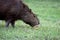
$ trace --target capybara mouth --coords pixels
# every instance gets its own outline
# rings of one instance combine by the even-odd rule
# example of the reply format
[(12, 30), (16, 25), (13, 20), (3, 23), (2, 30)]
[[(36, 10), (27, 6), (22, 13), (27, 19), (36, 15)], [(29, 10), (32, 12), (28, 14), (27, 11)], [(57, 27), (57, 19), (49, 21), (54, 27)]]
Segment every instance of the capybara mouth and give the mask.
[(39, 30), (39, 25), (36, 25), (32, 27), (37, 30), (38, 28)]

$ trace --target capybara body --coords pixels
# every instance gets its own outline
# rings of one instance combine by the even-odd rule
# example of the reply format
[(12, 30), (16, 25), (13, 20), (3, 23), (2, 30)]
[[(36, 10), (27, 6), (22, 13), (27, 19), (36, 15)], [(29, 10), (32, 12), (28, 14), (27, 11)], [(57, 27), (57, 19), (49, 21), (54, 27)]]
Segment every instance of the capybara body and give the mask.
[(30, 8), (25, 4), (21, 1), (23, 0), (0, 0), (0, 20), (5, 20), (6, 22), (6, 27), (8, 27), (11, 22), (11, 24), (14, 28), (15, 21), (18, 20), (22, 20), (27, 24), (31, 25), (32, 27), (39, 24), (39, 21), (37, 17), (31, 10), (32, 9), (28, 9)]

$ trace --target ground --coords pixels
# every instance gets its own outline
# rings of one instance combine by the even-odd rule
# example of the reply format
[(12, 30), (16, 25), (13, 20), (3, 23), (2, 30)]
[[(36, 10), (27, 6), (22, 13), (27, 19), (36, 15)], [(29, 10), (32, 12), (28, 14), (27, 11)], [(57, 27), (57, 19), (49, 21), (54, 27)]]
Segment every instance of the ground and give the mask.
[(32, 10), (37, 16), (39, 18), (40, 24), (38, 29), (35, 29), (26, 24), (20, 20), (16, 21), (16, 25), (15, 26), (17, 27), (13, 28), (10, 26), (8, 27), (10, 28), (3, 27), (5, 26), (5, 22), (4, 21), (0, 21), (0, 40), (60, 40), (60, 1), (58, 0), (23, 0), (29, 7), (29, 8), (33, 9)]

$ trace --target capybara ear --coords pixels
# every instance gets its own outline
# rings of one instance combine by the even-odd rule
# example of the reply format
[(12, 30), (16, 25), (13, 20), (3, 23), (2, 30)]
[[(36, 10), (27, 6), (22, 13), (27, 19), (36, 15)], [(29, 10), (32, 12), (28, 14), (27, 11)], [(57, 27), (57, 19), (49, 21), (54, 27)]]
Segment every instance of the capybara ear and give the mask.
[(23, 8), (25, 8), (25, 5), (23, 3)]
[(31, 13), (31, 8), (30, 11)]

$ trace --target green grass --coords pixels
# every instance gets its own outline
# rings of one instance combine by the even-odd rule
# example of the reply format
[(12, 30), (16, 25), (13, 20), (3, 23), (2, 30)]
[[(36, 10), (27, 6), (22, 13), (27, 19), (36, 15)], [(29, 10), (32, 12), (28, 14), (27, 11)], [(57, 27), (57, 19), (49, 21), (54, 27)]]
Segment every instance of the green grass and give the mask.
[(8, 27), (10, 28), (5, 28), (4, 25), (5, 25), (4, 21), (2, 22), (0, 22), (0, 40), (60, 40), (60, 2), (59, 4), (60, 1), (58, 0), (53, 1), (55, 0), (24, 0), (24, 1), (29, 7), (30, 8), (31, 8), (33, 12), (37, 15), (40, 21), (40, 25), (38, 29), (37, 30), (33, 28), (31, 28), (28, 24), (27, 26), (24, 22), (20, 21), (16, 21), (16, 25), (15, 26), (17, 27), (13, 28), (10, 26)]

